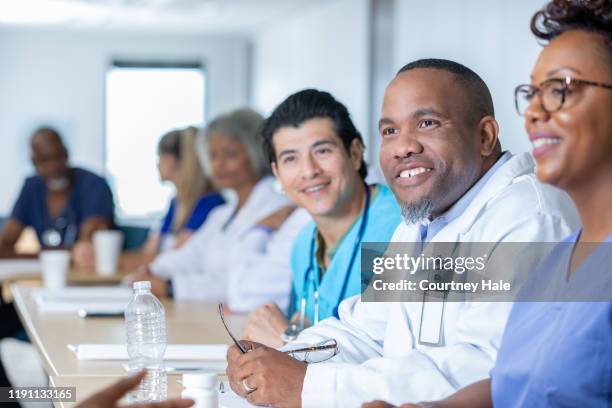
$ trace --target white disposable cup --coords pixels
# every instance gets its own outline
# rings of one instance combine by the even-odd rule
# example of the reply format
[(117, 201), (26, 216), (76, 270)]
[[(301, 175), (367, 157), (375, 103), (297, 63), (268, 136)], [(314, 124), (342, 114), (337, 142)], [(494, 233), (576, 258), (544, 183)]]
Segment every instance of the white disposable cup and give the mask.
[(67, 276), (69, 268), (71, 256), (69, 251), (65, 250), (42, 250), (39, 256), (39, 259), (42, 271), (44, 288), (48, 290), (60, 290), (66, 286)]
[(96, 273), (102, 276), (111, 276), (116, 274), (119, 257), (121, 253), (123, 242), (123, 235), (120, 231), (110, 230), (102, 230), (100, 231), (96, 231), (93, 235), (93, 244), (94, 248)]

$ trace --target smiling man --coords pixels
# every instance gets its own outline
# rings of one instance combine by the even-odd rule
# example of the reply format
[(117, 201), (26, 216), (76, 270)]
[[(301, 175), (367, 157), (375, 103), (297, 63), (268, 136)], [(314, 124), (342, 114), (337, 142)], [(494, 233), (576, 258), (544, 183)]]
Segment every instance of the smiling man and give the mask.
[(391, 192), (385, 185), (366, 185), (367, 168), (363, 158), (364, 145), (361, 136), (351, 120), (348, 110), (329, 93), (309, 89), (293, 94), (281, 103), (264, 123), (262, 134), (266, 153), (285, 193), (298, 206), (306, 210), (314, 220), (297, 237), (292, 249), (292, 289), (294, 301), (286, 316), (276, 305), (266, 305), (252, 314), (247, 324), (244, 338), (271, 346), (281, 346), (284, 341), (292, 340), (300, 330), (330, 316), (339, 316), (337, 311), (341, 300), (361, 292), (360, 243), (367, 241), (388, 241), (401, 220), (400, 209)]
[[(401, 69), (386, 89), (380, 122), (381, 146), (380, 161), (386, 179), (402, 209), (405, 222), (398, 226), (391, 241), (406, 243), (407, 249), (416, 243), (424, 248), (435, 242), (469, 243), (474, 242), (557, 242), (577, 225), (576, 212), (567, 196), (535, 181), (533, 159), (527, 154), (513, 156), (501, 149), (491, 96), (486, 85), (476, 73), (460, 64), (445, 60), (429, 59), (412, 62)], [(288, 407), (354, 407), (365, 401), (383, 399), (395, 403), (439, 398), (450, 394), (457, 388), (486, 377), (494, 362), (510, 307), (509, 303), (449, 302), (433, 308), (422, 302), (364, 303), (356, 296), (341, 302), (338, 318), (332, 317), (301, 333), (295, 343), (316, 344), (329, 339), (336, 339), (340, 353), (327, 363), (303, 365), (280, 352), (257, 344), (248, 344), (253, 350), (243, 355), (230, 348), (228, 372), (234, 390), (254, 403)], [(510, 273), (532, 269), (540, 260), (535, 256), (523, 256), (505, 260)]]
[[(281, 346), (284, 340), (292, 340), (304, 327), (316, 324), (327, 317), (338, 316), (338, 306), (343, 299), (361, 293), (361, 266), (360, 247), (362, 242), (388, 241), (401, 220), (399, 207), (390, 190), (384, 185), (369, 185), (365, 183), (367, 171), (363, 158), (364, 147), (361, 136), (353, 124), (347, 109), (327, 92), (309, 89), (293, 94), (280, 104), (264, 123), (262, 134), (265, 150), (285, 193), (298, 206), (306, 210), (314, 220), (300, 232), (294, 243), (291, 258), (294, 303), (286, 316), (274, 305), (266, 305), (251, 315), (245, 331), (247, 339), (273, 346)], [(289, 358), (290, 367), (305, 372), (305, 365)], [(257, 392), (250, 394), (251, 401), (259, 402)], [(259, 387), (254, 377), (253, 383), (245, 382), (250, 387)], [(242, 383), (231, 386), (243, 387)]]

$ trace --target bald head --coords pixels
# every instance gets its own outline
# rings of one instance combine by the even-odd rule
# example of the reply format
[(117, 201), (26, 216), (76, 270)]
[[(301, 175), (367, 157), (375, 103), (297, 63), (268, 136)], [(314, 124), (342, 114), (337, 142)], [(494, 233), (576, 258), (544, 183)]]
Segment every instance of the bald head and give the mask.
[(56, 145), (62, 147), (65, 151), (65, 146), (61, 137), (58, 132), (54, 129), (49, 127), (43, 127), (36, 130), (32, 135), (30, 141), (32, 149), (37, 148), (44, 148), (51, 145)]
[(465, 66), (456, 62), (450, 60), (429, 58), (414, 61), (405, 65), (398, 71), (397, 75), (416, 69), (432, 69), (444, 71), (451, 74), (456, 82), (462, 89), (466, 98), (466, 110), (467, 118), (475, 124), (482, 118), (486, 116), (494, 117), (494, 107), (492, 97), (488, 87), (481, 77), (472, 70)]
[(32, 162), (39, 176), (44, 179), (48, 187), (52, 190), (61, 190), (68, 187), (68, 175), (69, 171), (68, 164), (68, 153), (61, 137), (57, 131), (51, 128), (44, 127), (36, 130), (31, 137), (31, 156)]

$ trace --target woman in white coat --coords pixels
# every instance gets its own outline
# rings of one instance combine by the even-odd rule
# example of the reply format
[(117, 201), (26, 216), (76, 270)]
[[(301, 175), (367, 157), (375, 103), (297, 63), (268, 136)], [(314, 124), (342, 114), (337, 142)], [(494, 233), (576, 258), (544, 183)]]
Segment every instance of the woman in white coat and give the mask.
[[(226, 301), (229, 293), (240, 292), (240, 285), (252, 285), (244, 281), (232, 279), (230, 275), (236, 271), (236, 266), (243, 264), (240, 259), (260, 250), (274, 231), (280, 227), (293, 208), (288, 199), (277, 191), (258, 142), (257, 133), (262, 120), (261, 116), (251, 110), (243, 109), (219, 117), (209, 123), (203, 134), (202, 159), (214, 185), (226, 195), (227, 203), (213, 210), (204, 225), (179, 249), (162, 254), (142, 272), (133, 278), (151, 280), (153, 291), (157, 296), (168, 296), (183, 300), (195, 300)], [(259, 286), (262, 290), (270, 293), (258, 293), (257, 299), (265, 298), (273, 302), (287, 296), (287, 285)], [(257, 277), (268, 281), (289, 281), (289, 265), (266, 271), (266, 276)], [(236, 287), (228, 288), (229, 282)]]

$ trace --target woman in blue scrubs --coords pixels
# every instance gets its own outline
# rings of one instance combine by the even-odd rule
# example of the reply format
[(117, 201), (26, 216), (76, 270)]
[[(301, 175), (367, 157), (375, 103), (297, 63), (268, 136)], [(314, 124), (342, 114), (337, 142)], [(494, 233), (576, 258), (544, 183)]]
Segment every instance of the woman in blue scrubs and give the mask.
[[(532, 18), (531, 29), (538, 38), (548, 42), (539, 57), (533, 71), (530, 85), (522, 85), (516, 88), (517, 110), (523, 115), (537, 164), (537, 175), (540, 180), (565, 190), (571, 197), (579, 212), (583, 226), (555, 248), (526, 284), (509, 318), (495, 366), (489, 379), (472, 384), (445, 400), (417, 405), (407, 404), (401, 407), (612, 407), (612, 0), (588, 1), (554, 0)], [(385, 402), (376, 402), (363, 405), (369, 408), (390, 407)]]

